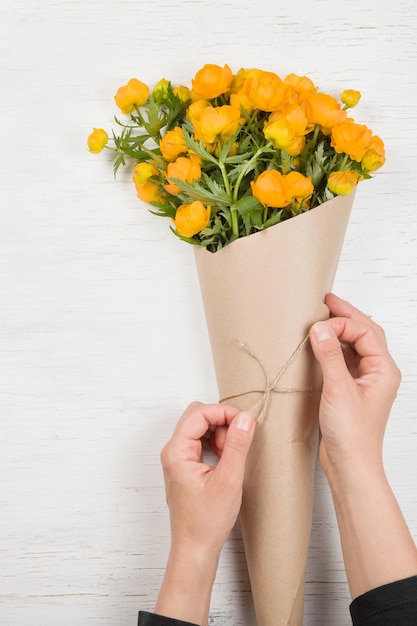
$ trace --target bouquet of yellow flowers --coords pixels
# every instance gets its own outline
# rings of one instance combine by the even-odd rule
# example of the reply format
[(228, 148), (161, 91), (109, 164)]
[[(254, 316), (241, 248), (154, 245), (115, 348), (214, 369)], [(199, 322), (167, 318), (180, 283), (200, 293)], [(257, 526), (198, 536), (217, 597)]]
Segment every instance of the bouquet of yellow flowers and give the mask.
[(130, 117), (127, 122), (115, 118), (120, 130), (110, 141), (106, 130), (96, 128), (87, 140), (90, 150), (96, 153), (107, 147), (115, 153), (114, 172), (128, 160), (135, 163), (133, 178), (139, 198), (155, 207), (155, 214), (172, 219), (173, 232), (186, 241), (216, 251), (236, 239), (259, 231), (313, 208), (337, 195), (348, 195), (360, 180), (367, 178), (384, 163), (384, 143), (371, 130), (348, 117), (348, 110), (357, 104), (360, 98), (359, 91), (345, 90), (337, 101), (333, 96), (320, 92), (308, 77), (291, 74), (282, 80), (276, 73), (255, 69), (241, 69), (234, 75), (229, 67), (208, 64), (198, 71), (191, 82), (191, 89), (184, 85), (174, 86), (169, 80), (161, 79), (151, 91), (147, 85), (134, 77), (116, 92), (115, 101), (122, 113)]
[(161, 79), (152, 90), (135, 77), (117, 91), (115, 101), (127, 121), (114, 118), (121, 131), (110, 139), (105, 129), (94, 129), (87, 142), (91, 151), (98, 153), (105, 147), (114, 152), (114, 171), (129, 162), (134, 164), (133, 179), (138, 197), (151, 205), (153, 214), (169, 218), (173, 233), (193, 246), (221, 401), (230, 403), (255, 415), (258, 425), (247, 463), (240, 520), (258, 626), (302, 626), (305, 570), (310, 535), (318, 438), (318, 410), (322, 376), (307, 341), (310, 325), (329, 316), (323, 300), (332, 287), (358, 182), (369, 178), (385, 161), (383, 141), (364, 125), (356, 123), (347, 113), (361, 99), (358, 90), (344, 90), (339, 99), (319, 91), (310, 78), (290, 74), (282, 79), (275, 73), (257, 69), (240, 69), (235, 75), (229, 67), (207, 64), (196, 73), (189, 87)]

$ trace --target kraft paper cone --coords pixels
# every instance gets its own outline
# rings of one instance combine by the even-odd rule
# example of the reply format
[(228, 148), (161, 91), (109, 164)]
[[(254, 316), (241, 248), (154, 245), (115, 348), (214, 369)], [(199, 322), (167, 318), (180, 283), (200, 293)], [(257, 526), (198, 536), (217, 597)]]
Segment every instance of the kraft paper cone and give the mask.
[(302, 626), (305, 570), (310, 533), (314, 490), (314, 472), (318, 443), (318, 409), (321, 381), (320, 369), (313, 356), (307, 337), (312, 324), (329, 316), (324, 301), (325, 296), (332, 288), (353, 201), (352, 193), (349, 197), (338, 196), (314, 209), (258, 233), (235, 241), (216, 253), (211, 253), (202, 248), (195, 248), (195, 257), (211, 346), (220, 399), (242, 410), (251, 411), (259, 421), (247, 464), (240, 520), (258, 626)]

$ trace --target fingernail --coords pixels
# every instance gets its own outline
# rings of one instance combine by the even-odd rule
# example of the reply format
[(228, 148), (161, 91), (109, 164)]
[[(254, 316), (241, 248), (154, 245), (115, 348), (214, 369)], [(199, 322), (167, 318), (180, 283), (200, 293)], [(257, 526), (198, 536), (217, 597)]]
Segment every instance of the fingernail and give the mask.
[(253, 419), (250, 414), (243, 412), (242, 412), (235, 418), (234, 422), (237, 429), (245, 431), (249, 431), (251, 428), (253, 423)]
[(335, 336), (329, 326), (326, 322), (319, 322), (313, 325), (313, 330), (314, 334), (317, 341), (320, 342), (328, 340)]

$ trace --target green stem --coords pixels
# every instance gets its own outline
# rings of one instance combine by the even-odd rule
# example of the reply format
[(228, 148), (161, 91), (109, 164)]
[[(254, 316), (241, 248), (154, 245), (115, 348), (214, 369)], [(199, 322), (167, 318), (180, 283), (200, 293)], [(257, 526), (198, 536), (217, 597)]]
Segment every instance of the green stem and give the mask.
[(239, 238), (238, 214), (237, 210), (234, 206), (231, 206), (231, 211), (232, 227), (232, 231), (236, 238)]
[(227, 173), (226, 169), (225, 164), (219, 161), (218, 165), (222, 174), (224, 184), (226, 191), (230, 198), (231, 204), (230, 211), (231, 209), (231, 215), (232, 231), (235, 237), (238, 238), (239, 234), (238, 215), (237, 210), (233, 203), (232, 193), (230, 183), (228, 179)]
[(316, 145), (320, 128), (319, 124), (316, 124), (315, 126), (314, 133), (311, 144), (311, 148), (313, 151)]
[(220, 162), (220, 160), (218, 164), (221, 171), (224, 184), (226, 191), (230, 197), (230, 198), (232, 202), (232, 194), (229, 180), (228, 179), (226, 168), (224, 164), (224, 163)]
[(234, 188), (233, 195), (233, 202), (237, 202), (238, 198), (238, 194), (240, 185), (247, 171), (252, 164), (252, 163), (256, 161), (259, 156), (265, 151), (270, 148), (272, 144), (269, 142), (263, 147), (258, 149), (257, 151), (246, 164), (242, 169), (238, 177)]

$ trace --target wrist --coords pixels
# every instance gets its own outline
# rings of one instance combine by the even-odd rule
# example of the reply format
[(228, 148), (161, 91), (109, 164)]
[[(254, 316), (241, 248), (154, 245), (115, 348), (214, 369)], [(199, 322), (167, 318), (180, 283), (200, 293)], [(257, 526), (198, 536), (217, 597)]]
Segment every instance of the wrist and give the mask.
[(192, 545), (187, 541), (172, 543), (168, 560), (164, 579), (155, 609), (155, 612), (161, 615), (196, 624), (207, 624), (212, 588), (214, 583), (220, 554), (201, 550), (198, 545)]
[(360, 493), (363, 487), (368, 488), (370, 484), (387, 484), (387, 480), (383, 464), (382, 457), (377, 457), (373, 460), (367, 459), (365, 463), (358, 459), (353, 458), (337, 464), (329, 465), (326, 471), (326, 478), (333, 495), (337, 497), (343, 497), (344, 494), (353, 493)]
[(348, 471), (339, 472), (328, 476), (340, 534), (344, 562), (352, 597), (354, 598), (372, 589), (397, 580), (417, 574), (417, 552), (414, 542), (384, 471), (382, 464), (361, 466), (351, 465)]

